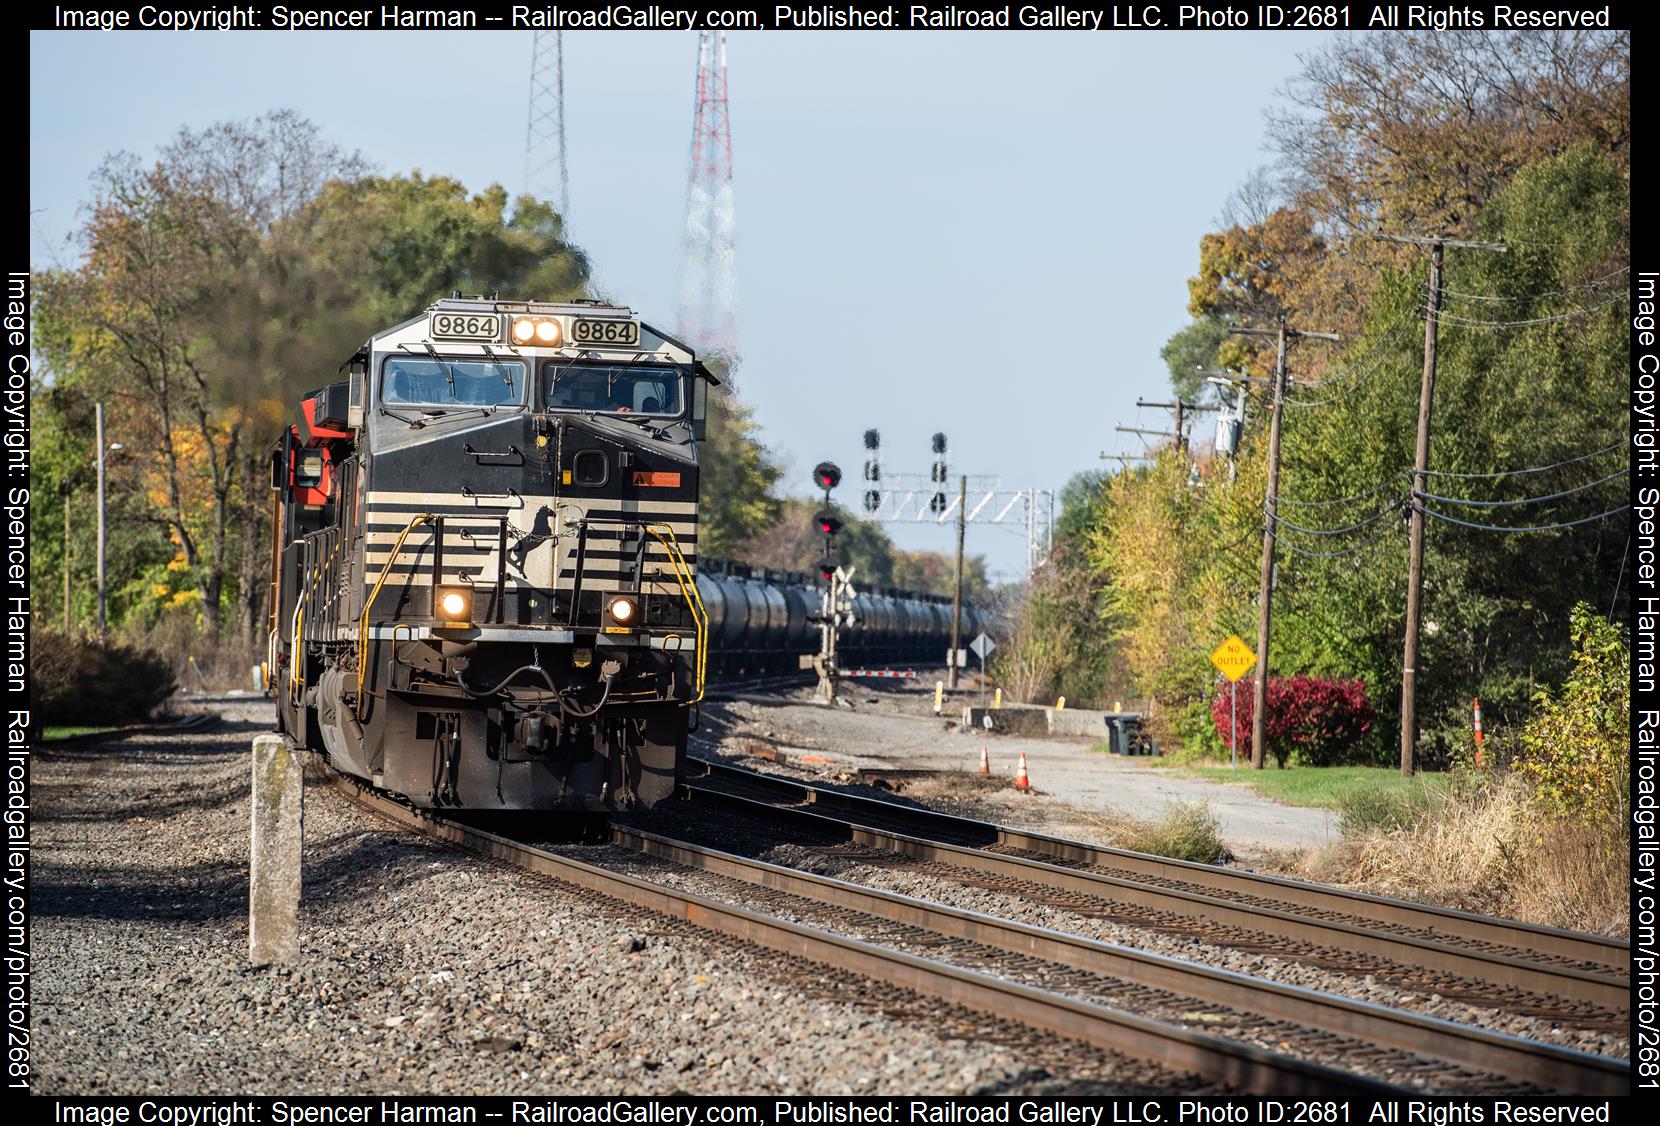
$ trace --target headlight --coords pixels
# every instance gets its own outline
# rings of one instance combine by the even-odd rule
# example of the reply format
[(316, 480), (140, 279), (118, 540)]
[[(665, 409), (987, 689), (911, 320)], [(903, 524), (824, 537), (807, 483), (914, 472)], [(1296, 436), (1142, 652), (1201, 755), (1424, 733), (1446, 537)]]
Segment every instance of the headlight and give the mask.
[(471, 592), (460, 588), (439, 588), (437, 600), (437, 617), (449, 623), (467, 624), (470, 620)]
[(621, 626), (633, 626), (638, 616), (638, 604), (633, 596), (620, 596), (611, 600), (607, 608), (607, 612), (610, 619)]
[(519, 344), (533, 344), (551, 346), (560, 343), (562, 336), (562, 327), (558, 319), (541, 317), (520, 317), (513, 320), (512, 327), (512, 339)]

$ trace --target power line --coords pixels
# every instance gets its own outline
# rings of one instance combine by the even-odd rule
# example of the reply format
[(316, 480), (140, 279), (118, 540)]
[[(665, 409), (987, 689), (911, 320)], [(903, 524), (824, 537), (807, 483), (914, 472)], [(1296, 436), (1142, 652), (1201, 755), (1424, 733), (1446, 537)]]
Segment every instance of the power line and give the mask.
[(1480, 294), (1471, 292), (1442, 289), (1443, 297), (1452, 297), (1467, 300), (1517, 303), (1567, 295), (1571, 293), (1594, 288), (1611, 279), (1629, 274), (1631, 268), (1629, 265), (1613, 272), (1576, 285), (1557, 290), (1515, 296)]
[(1404, 495), (1398, 499), (1395, 505), (1385, 507), (1359, 522), (1345, 527), (1333, 529), (1317, 529), (1304, 527), (1285, 520), (1276, 514), (1270, 513), (1270, 518), (1277, 524), (1299, 532), (1320, 536), (1344, 535), (1368, 526), (1392, 512), (1398, 510), (1400, 500), (1406, 499)]
[(1421, 492), (1414, 490), (1412, 494), (1416, 498), (1463, 506), (1488, 508), (1517, 506), (1550, 501), (1579, 493), (1629, 474), (1629, 467), (1589, 483), (1549, 495), (1512, 500), (1485, 501), (1462, 498), (1451, 498)]
[(1425, 475), (1457, 479), (1474, 479), (1495, 478), (1543, 472), (1588, 460), (1625, 446), (1626, 438), (1595, 451), (1547, 465), (1486, 473), (1459, 473), (1424, 469)]
[(1488, 525), (1467, 521), (1438, 512), (1425, 506), (1417, 506), (1417, 510), (1438, 520), (1477, 530), (1505, 533), (1536, 532), (1562, 529), (1596, 521), (1623, 512), (1629, 511), (1631, 506), (1627, 504), (1598, 514), (1574, 520), (1542, 525), (1517, 527)]
[(1325, 559), (1342, 557), (1355, 554), (1377, 542), (1394, 530), (1393, 526), (1387, 526), (1375, 534), (1348, 548), (1327, 552), (1315, 552), (1304, 549), (1276, 535), (1274, 539), (1293, 554), (1307, 558)]
[(1496, 329), (1533, 326), (1564, 321), (1591, 314), (1619, 303), (1627, 297), (1624, 292), (1606, 301), (1595, 305), (1540, 317), (1508, 321), (1497, 321), (1462, 317), (1444, 312), (1439, 313), (1439, 319), (1450, 325), (1466, 327), (1492, 328)]
[(1416, 309), (1403, 313), (1384, 329), (1371, 345), (1347, 362), (1337, 373), (1315, 380), (1299, 381), (1292, 385), (1301, 389), (1315, 389), (1342, 380), (1359, 366), (1360, 361), (1371, 355), (1399, 334), (1409, 321), (1416, 321)]
[(1335, 506), (1372, 498), (1390, 490), (1393, 486), (1389, 484), (1383, 484), (1367, 492), (1346, 497), (1341, 497), (1322, 500), (1295, 500), (1291, 498), (1283, 497), (1277, 499), (1279, 504), (1314, 508)]

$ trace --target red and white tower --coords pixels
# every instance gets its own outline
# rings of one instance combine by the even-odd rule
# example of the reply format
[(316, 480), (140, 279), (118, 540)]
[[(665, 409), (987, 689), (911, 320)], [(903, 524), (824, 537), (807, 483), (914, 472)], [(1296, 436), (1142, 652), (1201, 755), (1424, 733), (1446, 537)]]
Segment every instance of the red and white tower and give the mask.
[(731, 138), (728, 104), (727, 49), (725, 32), (700, 32), (694, 111), (680, 277), (678, 328), (681, 337), (699, 351), (717, 352), (735, 366), (738, 356), (735, 322), (735, 226)]

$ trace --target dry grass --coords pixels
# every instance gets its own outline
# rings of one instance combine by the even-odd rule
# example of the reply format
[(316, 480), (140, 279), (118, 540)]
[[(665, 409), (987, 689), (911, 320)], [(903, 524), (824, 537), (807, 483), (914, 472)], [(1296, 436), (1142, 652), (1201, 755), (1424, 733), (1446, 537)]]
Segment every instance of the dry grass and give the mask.
[(1507, 775), (1486, 785), (1462, 787), (1402, 824), (1374, 824), (1310, 856), (1304, 873), (1315, 879), (1355, 885), (1374, 892), (1507, 916), (1538, 924), (1624, 936), (1629, 931), (1626, 844), (1622, 831), (1577, 821), (1554, 821), (1543, 816), (1522, 779)]
[(1220, 835), (1218, 821), (1206, 802), (1174, 802), (1168, 806), (1162, 816), (1155, 820), (1146, 820), (1119, 813), (1099, 814), (1085, 813), (1086, 820), (1099, 826), (1112, 846), (1132, 851), (1206, 864), (1223, 864), (1234, 857)]
[(253, 688), (252, 667), (264, 659), (260, 641), (246, 642), (227, 635), (223, 640), (204, 636), (192, 610), (186, 608), (164, 614), (147, 629), (132, 629), (132, 639), (159, 653), (172, 667), (179, 689), (186, 692)]

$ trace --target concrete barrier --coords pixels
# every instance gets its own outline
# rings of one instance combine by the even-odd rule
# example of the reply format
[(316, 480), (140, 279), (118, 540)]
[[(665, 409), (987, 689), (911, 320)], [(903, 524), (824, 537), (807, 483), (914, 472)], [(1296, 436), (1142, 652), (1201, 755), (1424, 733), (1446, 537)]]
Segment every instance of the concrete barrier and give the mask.
[(295, 748), (283, 735), (267, 734), (254, 737), (252, 756), (252, 779), (249, 921), (249, 958), (256, 966), (292, 961), (298, 956), (303, 826), (303, 768)]
[[(1047, 735), (1085, 737), (1104, 740), (1108, 737), (1107, 712), (1085, 709), (1006, 704), (1001, 708), (964, 707), (962, 722), (963, 728), (1007, 734), (1035, 736)], [(987, 729), (985, 721), (988, 716), (992, 725)]]

